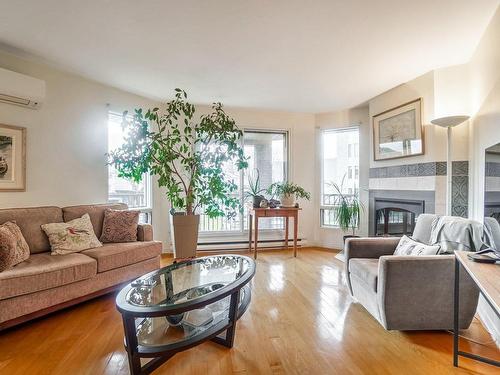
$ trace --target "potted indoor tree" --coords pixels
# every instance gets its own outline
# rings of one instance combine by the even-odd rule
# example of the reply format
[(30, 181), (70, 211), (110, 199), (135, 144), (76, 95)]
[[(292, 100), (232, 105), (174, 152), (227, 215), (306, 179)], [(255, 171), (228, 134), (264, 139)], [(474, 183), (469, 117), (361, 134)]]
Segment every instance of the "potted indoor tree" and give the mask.
[(175, 89), (175, 98), (166, 104), (166, 108), (162, 111), (158, 108), (149, 109), (145, 112), (141, 109), (136, 109), (132, 121), (127, 121), (127, 112), (124, 113), (124, 127), (129, 131), (125, 144), (109, 154), (109, 161), (118, 171), (120, 176), (140, 181), (146, 172), (156, 176), (159, 186), (166, 188), (166, 194), (172, 206), (175, 252), (175, 258), (193, 257), (196, 253), (200, 210), (210, 218), (225, 216), (234, 217), (241, 203), (234, 193), (238, 187), (227, 175), (223, 166), (232, 163), (240, 170), (247, 166), (240, 140), (243, 134), (233, 119), (228, 116), (220, 103), (214, 103), (210, 113), (195, 117), (196, 107), (187, 101), (187, 93), (180, 89)]
[(298, 185), (291, 182), (286, 181), (284, 182), (274, 183), (270, 185), (268, 189), (268, 193), (279, 198), (282, 207), (294, 207), (296, 198), (310, 199), (310, 193)]

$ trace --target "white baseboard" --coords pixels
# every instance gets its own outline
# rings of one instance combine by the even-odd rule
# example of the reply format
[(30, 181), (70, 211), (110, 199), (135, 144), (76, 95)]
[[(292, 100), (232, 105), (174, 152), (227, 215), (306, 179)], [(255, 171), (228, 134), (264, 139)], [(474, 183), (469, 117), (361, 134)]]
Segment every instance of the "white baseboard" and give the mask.
[(345, 263), (345, 255), (343, 251), (339, 252), (335, 257), (336, 259), (341, 261)]
[[(213, 244), (206, 243), (198, 246), (198, 251), (219, 250), (248, 250), (248, 242), (239, 242), (233, 243), (229, 242), (224, 244), (219, 243)], [(281, 248), (285, 245), (283, 240), (266, 240), (262, 242), (259, 240), (259, 248)], [(300, 239), (297, 245), (302, 247), (308, 244), (306, 239)], [(293, 248), (293, 240), (289, 239), (289, 248)]]

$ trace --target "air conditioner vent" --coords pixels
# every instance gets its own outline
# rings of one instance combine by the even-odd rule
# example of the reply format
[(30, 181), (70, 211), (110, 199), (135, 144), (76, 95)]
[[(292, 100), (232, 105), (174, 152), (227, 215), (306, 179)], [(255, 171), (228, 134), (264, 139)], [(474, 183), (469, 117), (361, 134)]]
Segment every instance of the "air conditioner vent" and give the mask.
[(0, 102), (35, 109), (39, 108), (45, 96), (45, 82), (39, 79), (28, 76), (15, 72), (0, 68)]

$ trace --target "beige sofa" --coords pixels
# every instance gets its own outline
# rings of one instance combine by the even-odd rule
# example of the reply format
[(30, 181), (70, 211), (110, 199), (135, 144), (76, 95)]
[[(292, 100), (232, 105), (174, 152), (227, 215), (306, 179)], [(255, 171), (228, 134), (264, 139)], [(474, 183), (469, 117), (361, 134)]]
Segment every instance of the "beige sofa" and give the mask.
[(111, 292), (126, 282), (158, 268), (160, 264), (161, 242), (153, 241), (152, 227), (148, 225), (138, 225), (137, 242), (105, 244), (101, 247), (67, 255), (50, 256), (50, 247), (47, 236), (41, 229), (42, 224), (67, 221), (80, 217), (85, 213), (89, 213), (97, 238), (101, 235), (105, 208), (126, 209), (126, 204), (105, 204), (103, 205), (87, 205), (67, 207), (48, 207), (0, 209), (0, 224), (14, 219), (19, 226), (30, 248), (31, 255), (29, 259), (8, 270), (0, 272), (0, 330), (95, 297)]

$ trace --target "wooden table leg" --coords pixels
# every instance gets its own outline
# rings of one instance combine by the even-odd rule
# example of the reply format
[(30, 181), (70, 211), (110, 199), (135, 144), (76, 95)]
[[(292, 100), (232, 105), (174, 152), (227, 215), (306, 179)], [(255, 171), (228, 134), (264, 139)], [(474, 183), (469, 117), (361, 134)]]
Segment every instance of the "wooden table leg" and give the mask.
[(259, 216), (257, 215), (255, 215), (255, 225), (254, 242), (254, 259), (257, 259), (257, 255), (258, 237), (258, 233), (259, 229), (258, 228), (259, 220)]
[(294, 216), (294, 238), (293, 242), (294, 252), (294, 257), (298, 256), (297, 255), (297, 245), (298, 227), (298, 213), (295, 213)]
[(248, 216), (249, 238), (249, 241), (248, 248), (250, 254), (252, 251), (252, 234), (253, 220), (253, 216), (254, 215), (250, 214)]
[(286, 216), (285, 219), (285, 249), (288, 250), (289, 230), (289, 216)]
[(138, 375), (142, 373), (140, 358), (137, 352), (138, 343), (135, 322), (135, 318), (133, 317), (122, 315), (125, 337), (126, 349), (128, 357), (129, 366), (129, 370), (132, 375)]

